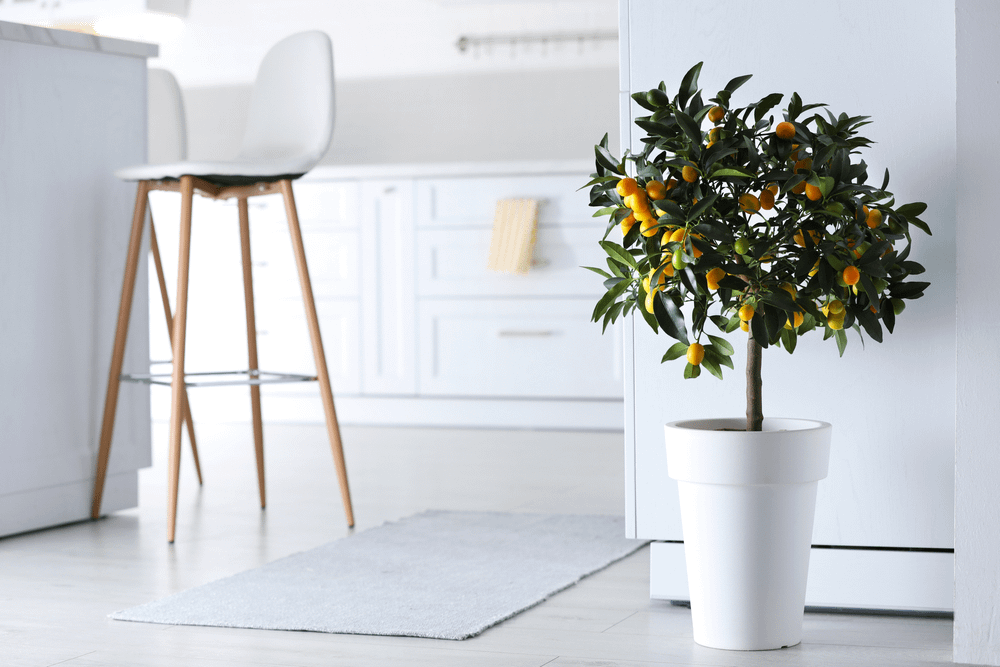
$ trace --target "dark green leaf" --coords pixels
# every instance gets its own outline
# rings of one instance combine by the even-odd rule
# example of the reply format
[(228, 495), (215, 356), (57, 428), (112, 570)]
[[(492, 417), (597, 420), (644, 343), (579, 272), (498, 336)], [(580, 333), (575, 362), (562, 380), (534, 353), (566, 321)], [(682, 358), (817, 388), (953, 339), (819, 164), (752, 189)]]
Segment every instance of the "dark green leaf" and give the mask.
[(708, 334), (706, 334), (713, 345), (722, 356), (731, 356), (735, 351), (731, 344), (726, 340), (722, 338)]
[(691, 221), (695, 220), (711, 207), (715, 203), (718, 198), (717, 193), (713, 193), (707, 197), (700, 200), (697, 205), (694, 206), (688, 216), (688, 220)]
[(682, 80), (678, 95), (678, 102), (679, 106), (684, 107), (690, 97), (698, 90), (698, 80), (703, 62), (699, 62), (686, 73)]
[(697, 123), (688, 115), (680, 111), (676, 111), (675, 117), (684, 132), (693, 143), (700, 144), (702, 140), (702, 133)]
[(892, 284), (889, 288), (890, 295), (895, 298), (908, 298), (910, 299), (919, 298), (930, 284), (929, 282), (919, 282), (911, 281), (911, 282)]
[(606, 272), (599, 268), (583, 266), (582, 268), (595, 272), (605, 278), (612, 278), (612, 276)]
[(836, 340), (838, 348), (839, 354), (842, 358), (847, 345), (847, 341), (846, 332), (842, 329), (840, 330), (836, 330), (834, 336)]
[(632, 281), (623, 281), (611, 288), (596, 304), (592, 317), (592, 321), (596, 322), (605, 314), (615, 300), (627, 289)]
[(685, 368), (684, 373), (684, 378), (687, 379), (697, 378), (700, 374), (700, 366), (693, 366), (692, 364), (688, 363)]
[(595, 153), (597, 162), (607, 169), (618, 174), (624, 175), (624, 173), (616, 160), (607, 149), (599, 145), (595, 147)]
[(654, 315), (657, 322), (666, 334), (685, 344), (689, 344), (684, 316), (673, 300), (661, 292), (653, 299), (654, 305)]
[(752, 75), (744, 75), (742, 76), (736, 77), (731, 80), (727, 84), (724, 89), (725, 90), (730, 93), (734, 92), (751, 78), (752, 78)]
[(721, 380), (723, 377), (721, 369), (719, 365), (709, 357), (706, 349), (706, 354), (700, 365), (710, 372), (714, 376)]
[(779, 103), (784, 96), (780, 93), (773, 93), (768, 95), (758, 102), (754, 111), (755, 122), (759, 122), (771, 109)]
[(661, 361), (661, 363), (679, 358), (686, 355), (688, 345), (682, 342), (678, 342), (671, 346), (664, 355)]
[(624, 262), (630, 266), (636, 269), (636, 260), (629, 252), (619, 245), (610, 241), (601, 241), (600, 244), (602, 248), (606, 251), (609, 256), (612, 256)]
[(857, 317), (858, 321), (872, 339), (877, 342), (881, 343), (883, 339), (882, 330), (877, 317), (866, 308), (858, 312)]

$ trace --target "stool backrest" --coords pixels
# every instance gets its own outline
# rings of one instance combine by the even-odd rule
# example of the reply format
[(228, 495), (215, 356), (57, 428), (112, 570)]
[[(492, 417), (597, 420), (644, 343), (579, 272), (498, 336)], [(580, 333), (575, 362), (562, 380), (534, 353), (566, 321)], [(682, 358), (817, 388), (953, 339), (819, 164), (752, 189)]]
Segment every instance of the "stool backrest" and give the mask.
[(147, 73), (148, 95), (148, 163), (153, 164), (161, 164), (184, 161), (187, 156), (187, 142), (185, 112), (180, 88), (175, 78), (169, 71), (161, 69), (149, 69)]
[(301, 159), (301, 174), (312, 168), (324, 155), (331, 141), (335, 115), (335, 101), (332, 45), (328, 36), (319, 30), (293, 34), (279, 42), (269, 50), (260, 66), (251, 96), (246, 127), (238, 159), (262, 161)]

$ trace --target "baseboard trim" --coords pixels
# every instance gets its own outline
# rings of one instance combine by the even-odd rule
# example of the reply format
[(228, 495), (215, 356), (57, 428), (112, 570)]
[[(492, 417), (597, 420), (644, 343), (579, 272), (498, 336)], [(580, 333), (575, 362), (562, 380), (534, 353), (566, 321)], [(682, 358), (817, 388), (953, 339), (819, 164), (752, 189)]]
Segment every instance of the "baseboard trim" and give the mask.
[[(811, 609), (889, 611), (926, 614), (945, 614), (953, 611), (954, 554), (946, 550), (882, 550), (814, 547), (811, 551), (806, 606)], [(684, 551), (682, 542), (653, 542), (650, 553), (650, 598), (680, 602), (689, 601)]]
[[(622, 431), (624, 427), (624, 405), (622, 400), (523, 399), (493, 398), (363, 396), (335, 396), (338, 420), (345, 425), (413, 426), (430, 427), (485, 428)], [(250, 420), (249, 394), (244, 386), (189, 390), (192, 409), (196, 422), (237, 422)], [(288, 423), (323, 423), (324, 415), (319, 396), (302, 393), (288, 394), (262, 392), (262, 413), (265, 421)], [(153, 420), (169, 420), (169, 388), (154, 387), (151, 393)]]

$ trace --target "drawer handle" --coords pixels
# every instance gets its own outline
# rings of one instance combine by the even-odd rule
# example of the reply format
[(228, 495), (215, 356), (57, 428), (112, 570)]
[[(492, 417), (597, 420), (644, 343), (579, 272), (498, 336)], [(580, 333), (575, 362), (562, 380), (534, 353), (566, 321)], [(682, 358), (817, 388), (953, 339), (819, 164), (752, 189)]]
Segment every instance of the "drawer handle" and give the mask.
[(498, 337), (549, 337), (554, 335), (558, 332), (551, 330), (502, 330), (498, 332)]

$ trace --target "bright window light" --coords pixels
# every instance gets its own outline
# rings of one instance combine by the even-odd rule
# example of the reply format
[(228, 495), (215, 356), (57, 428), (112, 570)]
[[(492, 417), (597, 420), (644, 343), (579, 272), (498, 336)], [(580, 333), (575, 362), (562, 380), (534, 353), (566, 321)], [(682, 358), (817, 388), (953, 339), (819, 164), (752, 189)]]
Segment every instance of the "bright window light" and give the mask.
[(184, 25), (182, 19), (176, 16), (153, 12), (129, 14), (116, 14), (100, 18), (94, 22), (94, 29), (97, 34), (104, 36), (159, 44), (176, 38), (183, 29)]

